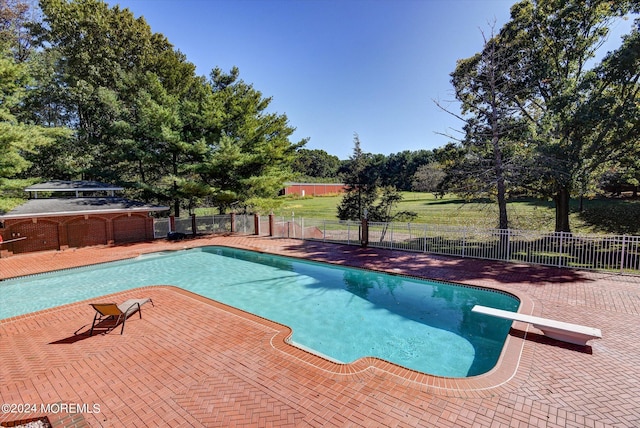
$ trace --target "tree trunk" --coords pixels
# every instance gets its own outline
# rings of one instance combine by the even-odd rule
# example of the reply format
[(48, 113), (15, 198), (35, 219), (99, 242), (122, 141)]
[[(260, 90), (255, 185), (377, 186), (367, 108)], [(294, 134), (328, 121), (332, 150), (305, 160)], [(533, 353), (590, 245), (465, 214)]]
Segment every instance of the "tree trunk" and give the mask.
[(497, 184), (497, 199), (499, 211), (499, 229), (508, 229), (508, 225), (507, 206), (505, 185), (504, 181), (504, 177), (499, 177)]
[(569, 218), (570, 207), (569, 209), (570, 196), (569, 189), (565, 187), (561, 187), (557, 192), (554, 198), (556, 214), (555, 232), (565, 232), (570, 233)]
[[(180, 202), (178, 198), (175, 198), (174, 201), (174, 214), (177, 219), (180, 215)], [(174, 183), (174, 188), (176, 185), (174, 181)]]
[(507, 210), (506, 191), (505, 176), (501, 149), (499, 143), (499, 134), (497, 116), (494, 108), (494, 121), (492, 122), (493, 134), (492, 140), (496, 178), (497, 194), (497, 199), (499, 211), (499, 229), (508, 229), (508, 219)]
[[(177, 219), (180, 215), (180, 200), (178, 194), (178, 186), (176, 181), (174, 179), (173, 183), (174, 203), (174, 214)], [(177, 155), (174, 151), (172, 158), (172, 167), (174, 176), (177, 176), (178, 172), (177, 159)]]

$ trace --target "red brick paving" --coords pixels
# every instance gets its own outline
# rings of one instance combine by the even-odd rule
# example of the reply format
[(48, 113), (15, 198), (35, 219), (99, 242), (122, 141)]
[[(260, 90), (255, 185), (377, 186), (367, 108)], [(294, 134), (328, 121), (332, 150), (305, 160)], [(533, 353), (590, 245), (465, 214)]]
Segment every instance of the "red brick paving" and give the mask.
[(0, 425), (47, 415), (54, 426), (138, 427), (177, 426), (322, 426), (559, 427), (640, 426), (640, 277), (516, 265), (290, 240), (249, 237), (217, 237), (175, 242), (162, 242), (28, 254), (0, 259), (0, 279), (136, 256), (140, 253), (204, 245), (224, 245), (495, 288), (517, 294), (523, 301), (522, 312), (600, 328), (604, 337), (583, 348), (550, 340), (528, 325), (515, 322), (499, 365), (491, 373), (467, 379), (448, 379), (419, 374), (373, 358), (365, 358), (348, 365), (336, 364), (286, 344), (289, 328), (170, 286), (159, 285), (118, 293), (109, 300), (151, 296), (156, 306), (144, 305), (142, 320), (135, 316), (128, 320), (124, 335), (117, 330), (105, 335), (86, 336), (93, 314), (86, 301), (0, 321), (0, 403), (50, 405), (54, 411), (23, 414), (0, 412)]

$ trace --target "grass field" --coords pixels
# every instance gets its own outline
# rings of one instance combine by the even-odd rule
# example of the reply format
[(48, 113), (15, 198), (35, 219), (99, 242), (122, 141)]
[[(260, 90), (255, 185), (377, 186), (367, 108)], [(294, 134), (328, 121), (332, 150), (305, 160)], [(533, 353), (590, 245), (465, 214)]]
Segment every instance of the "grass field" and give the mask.
[[(415, 211), (419, 216), (412, 222), (439, 225), (462, 226), (471, 226), (494, 229), (497, 225), (497, 203), (486, 200), (466, 201), (453, 195), (447, 195), (441, 199), (436, 199), (431, 193), (403, 192), (403, 199), (397, 207), (397, 211)], [(573, 233), (602, 233), (640, 235), (640, 199), (611, 199), (601, 198), (584, 201), (584, 210), (580, 213), (577, 200), (571, 200), (572, 212), (570, 216), (570, 222)], [(553, 202), (530, 198), (510, 201), (508, 205), (509, 224), (511, 229), (550, 231), (554, 231), (555, 211)], [(282, 205), (273, 212), (278, 216), (291, 217), (292, 213), (298, 218), (336, 219), (337, 208), (342, 195), (299, 198), (282, 197)], [(9, 211), (24, 200), (0, 198), (0, 212)], [(196, 215), (207, 215), (218, 213), (217, 209), (207, 208), (196, 209)]]
[[(497, 226), (497, 204), (487, 200), (481, 200), (468, 202), (453, 195), (448, 195), (441, 199), (437, 199), (430, 193), (403, 192), (403, 199), (397, 207), (397, 211), (415, 211), (419, 216), (412, 222), (459, 226), (471, 226), (493, 228)], [(584, 211), (579, 213), (577, 200), (573, 201), (570, 222), (573, 233), (595, 233), (640, 234), (640, 201), (625, 199), (595, 199), (584, 201)], [(512, 201), (507, 205), (510, 228), (528, 230), (554, 231), (555, 221), (555, 210), (553, 202), (530, 198)], [(293, 213), (296, 217), (336, 219), (337, 206), (342, 198), (338, 196), (311, 197), (295, 199), (287, 198), (279, 209), (273, 211), (278, 216), (290, 217)]]

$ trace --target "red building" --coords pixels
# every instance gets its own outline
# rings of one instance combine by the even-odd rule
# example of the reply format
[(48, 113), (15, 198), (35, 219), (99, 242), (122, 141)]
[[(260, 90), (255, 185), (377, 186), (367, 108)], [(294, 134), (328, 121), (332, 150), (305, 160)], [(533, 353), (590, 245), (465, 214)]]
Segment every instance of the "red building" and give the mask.
[[(53, 181), (35, 185), (25, 189), (33, 196), (26, 203), (0, 217), (0, 255), (5, 257), (11, 254), (48, 250), (57, 250), (75, 247), (124, 243), (150, 240), (154, 238), (152, 212), (169, 210), (168, 207), (150, 205), (113, 196), (115, 192), (123, 189), (102, 183), (83, 181)], [(50, 197), (53, 195), (65, 197)]]
[(285, 188), (279, 193), (282, 195), (315, 196), (321, 195), (336, 194), (344, 193), (345, 191), (346, 185), (342, 183), (285, 183)]

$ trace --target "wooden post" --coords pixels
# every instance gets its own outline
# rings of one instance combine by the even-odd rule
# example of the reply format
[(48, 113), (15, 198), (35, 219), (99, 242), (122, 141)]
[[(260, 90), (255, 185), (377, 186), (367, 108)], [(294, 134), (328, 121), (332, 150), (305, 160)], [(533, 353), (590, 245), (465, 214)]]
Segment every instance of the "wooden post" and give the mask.
[(361, 246), (363, 247), (367, 247), (368, 245), (369, 236), (368, 231), (368, 221), (367, 217), (362, 219), (361, 236)]
[(275, 218), (274, 214), (269, 214), (269, 236), (274, 236), (275, 226)]
[(259, 214), (254, 214), (254, 235), (260, 235), (260, 218)]

